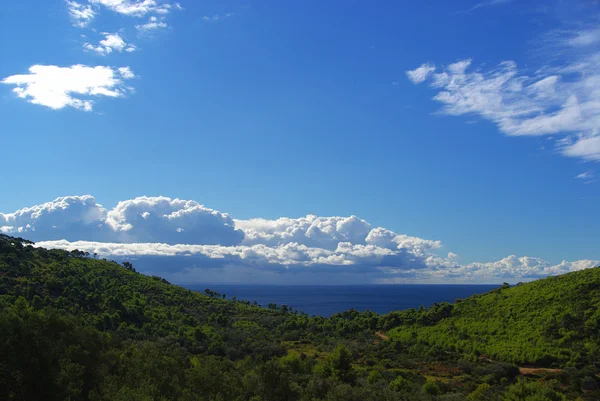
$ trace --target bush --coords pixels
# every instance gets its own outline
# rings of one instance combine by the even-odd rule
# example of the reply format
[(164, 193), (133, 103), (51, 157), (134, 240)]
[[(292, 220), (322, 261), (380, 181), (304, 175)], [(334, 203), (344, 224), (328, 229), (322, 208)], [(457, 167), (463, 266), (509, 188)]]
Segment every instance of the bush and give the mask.
[(437, 383), (436, 383), (432, 381), (427, 381), (427, 382), (423, 384), (422, 389), (423, 392), (430, 395), (436, 396), (440, 394), (440, 389)]

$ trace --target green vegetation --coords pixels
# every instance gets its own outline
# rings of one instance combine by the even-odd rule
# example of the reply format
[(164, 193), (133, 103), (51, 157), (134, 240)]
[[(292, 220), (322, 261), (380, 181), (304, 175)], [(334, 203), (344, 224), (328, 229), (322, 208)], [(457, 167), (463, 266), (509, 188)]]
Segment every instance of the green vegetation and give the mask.
[(395, 312), (383, 317), (380, 323), (387, 328), (396, 327), (388, 334), (394, 339), (410, 347), (426, 346), (471, 355), (471, 359), (484, 355), (489, 358), (524, 365), (548, 367), (586, 367), (600, 368), (600, 269), (596, 268), (536, 281), (528, 284), (511, 287), (505, 285), (487, 294), (473, 296), (452, 305), (444, 304), (436, 305), (428, 310)]
[[(138, 401), (153, 400), (247, 400), (258, 401), (307, 400), (445, 400), (535, 400), (600, 399), (598, 372), (598, 308), (600, 301), (600, 269), (593, 269), (510, 288), (506, 286), (487, 294), (475, 296), (452, 305), (443, 303), (429, 309), (409, 310), (381, 316), (371, 312), (346, 311), (329, 318), (313, 317), (273, 304), (264, 309), (247, 301), (227, 300), (226, 296), (209, 290), (198, 294), (170, 284), (163, 279), (139, 274), (131, 263), (121, 265), (77, 251), (46, 250), (20, 238), (0, 236), (0, 400)], [(558, 369), (521, 371), (516, 364)]]

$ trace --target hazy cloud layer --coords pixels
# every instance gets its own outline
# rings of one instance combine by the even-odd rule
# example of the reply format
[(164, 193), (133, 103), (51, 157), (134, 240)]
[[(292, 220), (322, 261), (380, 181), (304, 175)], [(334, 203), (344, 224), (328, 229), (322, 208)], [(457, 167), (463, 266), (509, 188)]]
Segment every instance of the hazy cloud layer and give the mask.
[(131, 88), (125, 84), (125, 80), (133, 78), (133, 74), (129, 67), (115, 68), (103, 66), (92, 67), (84, 65), (75, 65), (68, 67), (63, 67), (51, 65), (35, 65), (29, 68), (29, 73), (10, 76), (3, 79), (0, 83), (17, 86), (12, 91), (19, 97), (25, 99), (31, 103), (40, 105), (54, 109), (61, 109), (65, 107), (70, 107), (87, 111), (91, 111), (93, 107), (93, 98), (102, 97), (116, 98), (122, 97), (131, 92)]
[(459, 61), (439, 69), (428, 63), (406, 73), (408, 77), (415, 84), (428, 81), (433, 89), (438, 91), (434, 99), (443, 104), (441, 112), (450, 115), (477, 115), (495, 123), (504, 134), (516, 136), (563, 135), (557, 143), (558, 148), (564, 155), (590, 161), (600, 161), (600, 63), (600, 36), (597, 29), (555, 34), (552, 45), (556, 53), (563, 55), (561, 60), (552, 62), (530, 73), (524, 71), (513, 61), (506, 61), (493, 68), (480, 68), (469, 59)]
[(163, 197), (141, 197), (120, 202), (108, 211), (90, 195), (65, 197), (43, 204), (0, 215), (0, 231), (38, 241), (39, 246), (72, 250), (76, 248), (111, 259), (134, 261), (139, 271), (160, 275), (178, 281), (268, 282), (277, 283), (350, 283), (416, 281), (431, 282), (491, 282), (537, 278), (596, 266), (600, 261), (582, 260), (554, 265), (539, 258), (510, 256), (497, 262), (461, 264), (459, 256), (451, 252), (441, 254), (442, 242), (402, 234), (380, 227), (374, 227), (358, 217), (322, 217), (311, 215), (299, 218), (233, 220), (228, 214), (203, 206), (197, 202)]

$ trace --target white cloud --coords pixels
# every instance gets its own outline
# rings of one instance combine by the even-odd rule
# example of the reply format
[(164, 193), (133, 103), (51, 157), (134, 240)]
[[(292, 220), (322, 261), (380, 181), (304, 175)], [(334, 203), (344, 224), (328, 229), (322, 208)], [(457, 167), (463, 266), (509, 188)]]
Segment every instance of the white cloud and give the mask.
[(443, 257), (435, 253), (443, 247), (441, 242), (396, 233), (381, 227), (374, 227), (358, 217), (320, 217), (312, 215), (300, 218), (234, 220), (228, 215), (195, 202), (164, 197), (141, 197), (120, 202), (111, 210), (104, 209), (91, 195), (60, 198), (42, 205), (22, 209), (10, 214), (0, 214), (0, 232), (26, 237), (38, 242), (38, 246), (66, 249), (79, 249), (111, 259), (135, 261), (138, 270), (182, 281), (188, 280), (235, 281), (306, 283), (326, 282), (337, 283), (392, 282), (403, 281), (438, 282), (456, 281), (471, 282), (530, 279), (597, 266), (600, 261), (586, 260), (553, 264), (538, 258), (510, 256), (495, 262), (460, 264), (460, 257), (450, 251)]
[(115, 208), (107, 210), (97, 203), (91, 195), (63, 197), (41, 205), (22, 209), (10, 214), (0, 214), (0, 226), (4, 226), (6, 233), (23, 233), (33, 240), (52, 240), (65, 239), (70, 241), (85, 240), (116, 242), (159, 242), (171, 244), (177, 243), (235, 245), (240, 244), (243, 238), (243, 232), (237, 228), (229, 215), (203, 206), (193, 201), (186, 201), (164, 197), (141, 197), (119, 202)]
[(480, 2), (474, 5), (469, 11), (474, 11), (478, 9), (487, 7), (496, 6), (509, 3), (513, 1), (514, 0), (488, 0), (486, 1)]
[(593, 173), (592, 173), (588, 171), (588, 172), (581, 173), (575, 176), (575, 178), (580, 179), (586, 180), (594, 178), (594, 177)]
[(40, 239), (68, 239), (73, 240), (84, 238), (95, 240), (103, 239), (102, 234), (104, 221), (106, 217), (106, 211), (92, 196), (87, 195), (83, 196), (71, 196), (58, 198), (53, 201), (31, 207), (26, 207), (15, 212), (6, 214), (0, 213), (0, 224), (4, 233), (9, 234), (20, 233), (30, 237), (35, 240)]
[(407, 71), (406, 73), (408, 77), (412, 82), (416, 84), (424, 82), (435, 69), (435, 66), (431, 64), (425, 63), (419, 67), (414, 70)]
[(143, 32), (147, 32), (158, 29), (163, 29), (168, 27), (168, 24), (163, 21), (159, 21), (157, 17), (151, 16), (153, 17), (150, 17), (147, 23), (143, 24), (136, 25), (136, 29), (139, 31)]
[(320, 217), (312, 215), (300, 218), (282, 218), (275, 220), (256, 219), (235, 221), (236, 226), (244, 230), (245, 234), (244, 244), (251, 245), (255, 244), (278, 245), (293, 243), (298, 243), (310, 246), (314, 246), (332, 250), (337, 248), (339, 242), (349, 242), (357, 244), (365, 244), (365, 239), (371, 229), (371, 225), (355, 216), (345, 217)]
[(202, 17), (202, 20), (207, 21), (218, 21), (223, 19), (228, 18), (234, 15), (233, 13), (227, 13), (225, 14), (215, 14), (212, 16), (206, 16), (206, 15)]
[(96, 14), (92, 6), (88, 5), (84, 5), (79, 3), (75, 1), (66, 0), (68, 11), (71, 18), (74, 26), (82, 28), (88, 26), (95, 17)]
[(582, 158), (589, 161), (600, 161), (600, 136), (598, 133), (594, 133), (594, 134), (583, 136), (578, 139), (573, 143), (569, 145), (564, 147), (563, 153), (568, 156)]
[(83, 44), (85, 49), (96, 53), (103, 56), (110, 54), (114, 51), (119, 52), (132, 52), (136, 51), (136, 46), (131, 44), (126, 43), (122, 37), (117, 33), (108, 33), (106, 32), (102, 34), (106, 37), (104, 39), (99, 41), (98, 45), (95, 46), (91, 44), (87, 43)]
[(575, 176), (576, 179), (582, 180), (585, 184), (589, 184), (594, 182), (595, 180), (595, 175), (590, 171), (586, 171)]
[(542, 259), (527, 256), (519, 257), (512, 255), (498, 261), (485, 263), (473, 263), (462, 266), (458, 266), (451, 269), (452, 275), (459, 276), (466, 279), (473, 279), (480, 280), (485, 277), (497, 277), (510, 279), (521, 278), (538, 278), (553, 275), (557, 275), (594, 267), (600, 265), (600, 261), (594, 260), (581, 260), (572, 262), (564, 261), (558, 264), (554, 265)]
[(150, 13), (163, 14), (169, 13), (172, 6), (170, 4), (155, 0), (89, 0), (89, 3), (103, 6), (113, 11), (123, 15), (137, 17), (141, 17)]
[[(80, 241), (73, 242), (60, 240), (39, 242), (37, 246), (70, 250), (77, 249), (111, 259), (134, 261), (138, 270), (150, 274), (159, 274), (168, 278), (183, 281), (205, 280), (209, 276), (211, 281), (240, 281), (239, 277), (249, 275), (260, 281), (266, 279), (268, 274), (275, 273), (279, 276), (278, 282), (296, 283), (300, 274), (304, 274), (302, 282), (320, 283), (324, 274), (328, 275), (330, 283), (339, 283), (338, 277), (344, 276), (343, 282), (363, 283), (368, 282), (388, 283), (401, 282), (474, 282), (523, 281), (590, 268), (600, 265), (600, 261), (594, 260), (565, 261), (554, 265), (539, 258), (510, 256), (495, 262), (459, 264), (457, 255), (450, 253), (448, 258), (430, 257), (423, 260), (408, 252), (398, 252), (377, 246), (342, 243), (334, 250), (311, 247), (296, 243), (272, 246), (262, 244), (229, 246), (215, 245), (196, 245), (153, 243), (119, 243)], [(218, 270), (217, 275), (210, 270)], [(227, 274), (233, 270), (235, 274)]]
[(182, 243), (193, 244), (205, 244), (236, 245), (241, 243), (244, 235), (242, 231), (236, 228), (233, 220), (229, 215), (206, 207), (196, 202), (162, 197), (140, 197), (134, 199), (120, 202), (111, 210), (107, 214), (106, 223), (115, 233), (114, 237), (126, 242), (162, 242), (172, 244)]
[[(336, 250), (327, 250), (294, 243), (273, 247), (262, 245), (245, 246), (199, 245), (152, 243), (116, 243), (81, 241), (71, 242), (64, 240), (38, 242), (37, 246), (66, 249), (78, 249), (96, 253), (101, 256), (121, 256), (131, 257), (154, 256), (180, 256), (195, 257), (217, 260), (219, 264), (230, 263), (246, 263), (261, 266), (266, 268), (273, 267), (287, 268), (294, 267), (307, 267), (312, 265), (325, 266), (349, 266), (365, 259), (372, 259), (370, 266), (388, 256), (394, 256), (393, 252), (387, 249), (369, 246), (354, 245), (342, 242)], [(181, 269), (181, 265), (174, 268)]]
[(131, 67), (122, 67), (118, 68), (118, 70), (119, 74), (125, 79), (130, 79), (135, 77), (135, 75), (130, 68)]
[(600, 29), (593, 29), (589, 30), (586, 30), (575, 32), (572, 36), (567, 39), (567, 43), (572, 46), (578, 47), (582, 47), (594, 45), (600, 42)]
[(55, 109), (61, 109), (67, 106), (86, 111), (91, 111), (93, 107), (93, 101), (91, 97), (103, 96), (113, 98), (121, 97), (129, 92), (130, 88), (125, 85), (123, 80), (128, 78), (115, 69), (104, 66), (91, 67), (83, 65), (74, 65), (70, 67), (62, 67), (51, 65), (36, 65), (29, 67), (29, 74), (15, 75), (3, 79), (0, 83), (17, 86), (12, 90), (19, 97), (27, 100), (32, 103)]
[(567, 46), (568, 60), (559, 65), (547, 65), (530, 75), (520, 70), (514, 61), (506, 61), (491, 69), (473, 68), (469, 58), (440, 69), (433, 69), (432, 65), (426, 64), (407, 73), (412, 82), (419, 83), (429, 80), (432, 87), (439, 92), (433, 98), (443, 104), (441, 112), (450, 115), (478, 115), (495, 123), (504, 134), (517, 136), (564, 135), (566, 145), (559, 147), (564, 155), (592, 161), (600, 161), (600, 71), (597, 67), (600, 63), (600, 49), (596, 46), (588, 46), (600, 38), (597, 30), (577, 32), (567, 40), (559, 40), (554, 46)]

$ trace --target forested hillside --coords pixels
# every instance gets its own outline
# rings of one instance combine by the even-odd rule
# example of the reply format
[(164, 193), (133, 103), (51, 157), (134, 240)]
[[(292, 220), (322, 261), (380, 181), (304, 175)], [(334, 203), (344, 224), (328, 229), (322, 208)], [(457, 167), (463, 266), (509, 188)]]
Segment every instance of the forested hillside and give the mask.
[(464, 300), (457, 300), (454, 305), (443, 304), (423, 313), (412, 311), (394, 312), (382, 318), (381, 324), (386, 328), (397, 327), (390, 331), (391, 337), (405, 344), (421, 344), (478, 356), (484, 354), (494, 359), (521, 364), (550, 367), (587, 366), (600, 367), (600, 268), (594, 268), (512, 287), (506, 285), (487, 294), (473, 296)]
[[(69, 252), (37, 248), (24, 239), (0, 236), (0, 400), (124, 400), (275, 400), (533, 400), (600, 399), (597, 384), (599, 269), (594, 269), (511, 288), (503, 288), (453, 304), (441, 304), (428, 309), (402, 311), (382, 316), (368, 312), (347, 311), (329, 318), (311, 317), (283, 306), (269, 305), (265, 308), (208, 291), (203, 294), (191, 292), (158, 278), (140, 275), (130, 263), (122, 265), (77, 251)], [(520, 371), (518, 364), (533, 364), (558, 370)]]

